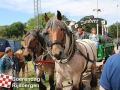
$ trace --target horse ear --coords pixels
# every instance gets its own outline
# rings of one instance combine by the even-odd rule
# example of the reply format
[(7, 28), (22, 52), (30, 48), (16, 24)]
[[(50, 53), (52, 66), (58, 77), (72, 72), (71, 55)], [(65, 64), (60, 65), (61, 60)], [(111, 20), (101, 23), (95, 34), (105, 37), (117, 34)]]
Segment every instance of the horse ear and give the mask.
[(60, 11), (57, 10), (57, 18), (58, 20), (62, 20), (62, 16)]
[(28, 32), (25, 30), (23, 30), (23, 33), (26, 34)]
[(45, 21), (48, 22), (49, 18), (45, 12)]
[(20, 49), (24, 49), (23, 44)]
[(40, 29), (37, 29), (36, 32), (38, 35), (40, 31)]

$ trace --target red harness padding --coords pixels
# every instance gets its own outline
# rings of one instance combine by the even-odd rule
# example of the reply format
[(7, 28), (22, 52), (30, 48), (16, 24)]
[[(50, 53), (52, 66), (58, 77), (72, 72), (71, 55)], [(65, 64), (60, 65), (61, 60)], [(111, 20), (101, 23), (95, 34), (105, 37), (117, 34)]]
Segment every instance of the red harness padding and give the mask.
[(40, 63), (46, 63), (55, 64), (55, 62), (48, 60), (38, 60), (35, 62)]

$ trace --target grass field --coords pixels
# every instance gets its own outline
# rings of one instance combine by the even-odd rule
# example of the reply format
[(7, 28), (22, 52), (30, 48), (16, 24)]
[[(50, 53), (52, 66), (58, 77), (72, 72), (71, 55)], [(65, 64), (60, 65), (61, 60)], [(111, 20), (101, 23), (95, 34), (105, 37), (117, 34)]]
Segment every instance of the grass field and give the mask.
[[(23, 87), (15, 88), (12, 90), (32, 90), (35, 89), (33, 90), (38, 90), (38, 85), (37, 87), (38, 83), (37, 85), (36, 81), (33, 80), (33, 81), (26, 80), (24, 81), (19, 82), (19, 85), (26, 85), (26, 88), (25, 86)], [(35, 76), (34, 68), (32, 62), (28, 62), (28, 73), (26, 68), (25, 78), (31, 78), (29, 79), (33, 78), (36, 79), (36, 74)], [(47, 72), (45, 75), (46, 81), (43, 82), (43, 84), (47, 87), (49, 87), (48, 77), (49, 79)], [(21, 77), (21, 71), (20, 73), (20, 79)], [(32, 88), (33, 84), (34, 86), (33, 88)], [(0, 90), (2, 90), (2, 88), (0, 88)], [(29, 86), (28, 87), (28, 85), (29, 85)], [(35, 85), (36, 85), (37, 86), (35, 86)]]
[[(28, 78), (34, 78), (35, 80), (36, 76), (34, 71), (34, 67), (32, 63), (33, 62), (28, 62), (28, 72), (26, 72), (26, 73), (25, 77)], [(19, 83), (22, 84), (28, 84), (26, 85), (30, 84), (28, 85), (32, 84), (33, 85), (37, 85), (36, 81), (26, 81), (24, 82)], [(47, 72), (45, 75), (46, 79), (47, 80), (42, 83), (47, 87), (49, 86), (48, 77), (49, 79)], [(28, 87), (24, 88), (26, 87), (22, 88), (19, 88), (19, 90), (33, 90), (32, 88)], [(34, 89), (35, 90), (38, 90), (38, 86), (34, 87), (35, 88)], [(18, 90), (17, 88), (16, 90)], [(27, 71), (27, 68), (26, 70)], [(21, 74), (20, 75), (21, 77)]]

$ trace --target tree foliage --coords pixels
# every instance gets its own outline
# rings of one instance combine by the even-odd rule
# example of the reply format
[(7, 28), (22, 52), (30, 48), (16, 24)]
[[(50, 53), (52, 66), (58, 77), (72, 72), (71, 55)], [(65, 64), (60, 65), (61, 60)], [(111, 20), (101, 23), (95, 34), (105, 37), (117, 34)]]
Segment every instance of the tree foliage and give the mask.
[[(108, 35), (113, 38), (116, 38), (117, 36), (117, 23), (115, 23), (111, 25), (108, 27)], [(118, 23), (118, 37), (120, 37), (120, 23)]]
[(14, 37), (19, 38), (17, 37), (22, 37), (24, 26), (24, 24), (20, 22), (16, 22), (14, 23), (9, 26), (5, 25), (6, 26), (1, 26), (0, 29), (1, 36), (5, 38), (10, 38)]
[[(36, 17), (35, 18), (31, 18), (30, 20), (27, 21), (27, 23), (26, 23), (26, 28), (25, 28), (26, 30), (32, 30), (32, 29), (36, 29), (36, 28), (34, 28), (34, 20), (35, 20), (35, 18), (39, 17), (39, 21), (38, 22), (39, 24), (38, 24), (38, 28), (44, 28), (46, 24), (46, 21), (45, 21), (45, 14), (44, 13), (43, 14), (40, 14)], [(46, 13), (50, 19), (50, 18), (56, 15), (54, 13), (48, 12)], [(68, 20), (68, 18), (65, 15), (62, 15), (63, 18), (63, 20)], [(41, 22), (42, 22), (42, 23)], [(40, 25), (41, 24), (41, 25)]]
[[(23, 29), (27, 30), (31, 30), (34, 29), (34, 19), (36, 18), (31, 18), (25, 23), (19, 22), (15, 22), (10, 25), (8, 25), (0, 26), (0, 37), (8, 39), (13, 39), (14, 38), (15, 39), (24, 37), (23, 36)], [(39, 25), (39, 28), (44, 28), (46, 24), (46, 22), (44, 16), (46, 14), (39, 14), (39, 23), (40, 25), (40, 22), (42, 22), (42, 25), (41, 26)], [(47, 12), (48, 17), (50, 18), (54, 16), (55, 16), (55, 14), (50, 12)], [(63, 20), (68, 20), (68, 19), (64, 14), (63, 16)]]
[(32, 18), (28, 20), (25, 24), (25, 29), (27, 30), (34, 29), (34, 18)]
[[(83, 28), (85, 31), (90, 33), (92, 28), (96, 28), (97, 31), (97, 25), (95, 24), (86, 24), (82, 26), (84, 27)], [(99, 24), (98, 29), (99, 30), (99, 34), (102, 34), (102, 26), (103, 25)]]

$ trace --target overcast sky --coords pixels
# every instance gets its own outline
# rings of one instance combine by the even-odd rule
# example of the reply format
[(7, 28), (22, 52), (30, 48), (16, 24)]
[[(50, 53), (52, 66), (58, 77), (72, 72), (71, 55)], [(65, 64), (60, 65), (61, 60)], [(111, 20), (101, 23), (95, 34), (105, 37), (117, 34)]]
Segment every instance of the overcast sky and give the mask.
[[(97, 12), (95, 11), (93, 11), (93, 9), (97, 9), (97, 0), (58, 0), (41, 0), (41, 7), (42, 13), (48, 12), (49, 11), (56, 14), (57, 10), (61, 11), (61, 13), (71, 20), (78, 21), (85, 16), (94, 15), (94, 17), (97, 17)], [(3, 25), (9, 25), (13, 23), (14, 22), (20, 21), (23, 22), (23, 23), (28, 21), (29, 19), (34, 17), (34, 4), (33, 0), (0, 0), (0, 26)], [(98, 13), (98, 17), (107, 20), (107, 26), (108, 26), (116, 22), (117, 20), (117, 11), (118, 13), (118, 20), (120, 23), (120, 0), (98, 0), (98, 9), (101, 9), (101, 12)], [(117, 5), (119, 5), (118, 7), (117, 9)]]

